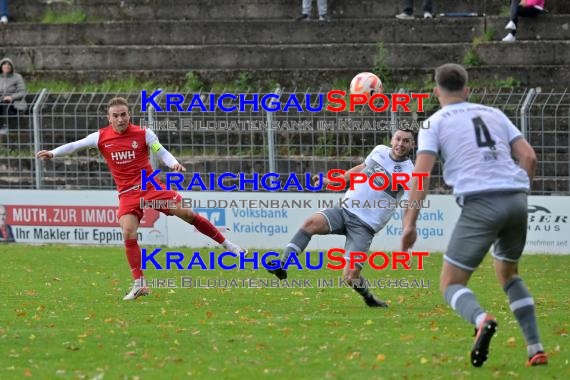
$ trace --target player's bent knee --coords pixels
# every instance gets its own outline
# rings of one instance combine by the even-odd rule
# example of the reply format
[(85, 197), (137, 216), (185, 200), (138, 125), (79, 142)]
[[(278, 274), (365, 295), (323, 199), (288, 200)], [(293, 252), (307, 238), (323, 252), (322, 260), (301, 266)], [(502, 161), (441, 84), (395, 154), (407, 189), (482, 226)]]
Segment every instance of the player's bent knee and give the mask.
[(135, 239), (139, 236), (137, 236), (138, 224), (124, 223), (123, 223), (121, 227), (122, 232), (124, 241), (125, 240), (131, 239)]
[(186, 222), (191, 223), (193, 222), (195, 218), (195, 214), (191, 209), (185, 208), (176, 208), (178, 209), (174, 209), (170, 210), (171, 215), (174, 215), (178, 217)]
[(303, 222), (302, 229), (311, 235), (318, 234), (323, 234), (328, 232), (328, 226), (324, 217), (320, 214), (315, 214), (310, 217)]
[(137, 231), (135, 228), (134, 230), (129, 228), (130, 229), (123, 229), (122, 234), (123, 232), (123, 239), (126, 240), (133, 239), (137, 239)]
[(185, 213), (183, 215), (183, 219), (189, 223), (191, 223), (194, 221), (195, 217), (195, 216), (194, 212), (190, 209), (184, 209)]

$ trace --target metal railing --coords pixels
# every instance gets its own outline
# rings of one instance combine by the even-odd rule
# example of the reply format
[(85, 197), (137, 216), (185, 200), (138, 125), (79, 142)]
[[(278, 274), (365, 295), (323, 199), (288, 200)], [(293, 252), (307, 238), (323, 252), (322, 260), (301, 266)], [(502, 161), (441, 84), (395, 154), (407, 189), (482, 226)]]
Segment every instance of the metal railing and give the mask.
[[(29, 112), (8, 116), (5, 121), (9, 124), (8, 134), (0, 135), (0, 188), (29, 189), (114, 189), (114, 184), (103, 159), (96, 150), (84, 151), (48, 162), (38, 162), (33, 155), (39, 149), (51, 149), (68, 142), (78, 140), (108, 124), (106, 116), (108, 100), (115, 96), (124, 96), (131, 105), (133, 122), (153, 128), (163, 144), (186, 166), (189, 172), (206, 173), (242, 172), (249, 176), (253, 173), (316, 173), (338, 168), (348, 169), (361, 162), (377, 144), (389, 145), (392, 132), (389, 127), (395, 123), (406, 123), (415, 128), (440, 107), (433, 95), (424, 103), (424, 112), (372, 112), (366, 107), (357, 108), (356, 112), (299, 112), (293, 108), (288, 111), (267, 112), (262, 109), (256, 110), (250, 103), (241, 111), (223, 112), (219, 110), (210, 113), (211, 94), (202, 91), (200, 99), (207, 111), (201, 111), (197, 105), (189, 112), (178, 112), (174, 106), (167, 112), (141, 112), (141, 93), (51, 93), (47, 90), (28, 96)], [(485, 89), (472, 90), (469, 100), (499, 108), (519, 127), (536, 151), (539, 158), (539, 165), (533, 188), (533, 194), (550, 194), (569, 195), (570, 95), (566, 92), (543, 92), (534, 89), (489, 91)], [(273, 92), (278, 93), (283, 105), (292, 93), (296, 94), (303, 109), (317, 104), (319, 92), (285, 91), (279, 89)], [(433, 171), (432, 190), (437, 193), (449, 192), (441, 177), (441, 162)], [(187, 93), (181, 106), (188, 108), (195, 93)], [(245, 100), (253, 100), (256, 93), (260, 98), (265, 94), (254, 91), (244, 94)], [(161, 96), (156, 102), (162, 109), (166, 109), (167, 96)], [(237, 100), (227, 99), (222, 103), (227, 108), (238, 104)], [(401, 89), (396, 93), (412, 93), (407, 89)], [(214, 95), (217, 100), (222, 91)], [(166, 169), (160, 162), (158, 168)]]

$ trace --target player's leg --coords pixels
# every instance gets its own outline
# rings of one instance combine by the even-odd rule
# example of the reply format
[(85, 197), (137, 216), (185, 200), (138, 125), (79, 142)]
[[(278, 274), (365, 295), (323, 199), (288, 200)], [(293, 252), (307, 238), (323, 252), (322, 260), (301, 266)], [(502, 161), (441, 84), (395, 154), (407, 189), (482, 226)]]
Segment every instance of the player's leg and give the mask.
[(472, 290), (467, 287), (470, 276), (480, 264), (497, 235), (504, 218), (503, 213), (500, 208), (491, 201), (488, 194), (469, 198), (465, 203), (459, 219), (455, 227), (445, 254), (440, 283), (440, 289), (450, 307), (465, 320), (474, 325), (477, 330), (476, 338), (471, 351), (471, 362), (473, 366), (481, 366), (487, 359), (490, 342), (497, 328), (497, 321), (481, 307)]
[(328, 234), (330, 230), (326, 217), (321, 213), (319, 212), (312, 215), (304, 221), (300, 229), (297, 231), (284, 250), (280, 258), (283, 263), (287, 261), (291, 253), (300, 254), (303, 252), (309, 243), (313, 235), (317, 235)]
[(132, 274), (134, 280), (134, 284), (130, 292), (126, 294), (123, 300), (133, 300), (149, 293), (148, 289), (145, 285), (143, 275), (141, 268), (141, 251), (137, 239), (137, 231), (140, 223), (139, 221), (142, 216), (142, 211), (139, 215), (131, 213), (121, 215), (119, 218), (119, 223), (122, 230), (125, 247), (126, 255)]
[(476, 321), (484, 312), (475, 297), (472, 291), (466, 287), (472, 273), (471, 271), (460, 268), (446, 261), (444, 261), (440, 277), (440, 290), (449, 305), (464, 319), (468, 322), (477, 325)]
[(471, 364), (476, 367), (480, 367), (487, 360), (491, 339), (495, 333), (498, 325), (494, 317), (482, 308), (472, 290), (466, 287), (472, 272), (455, 266), (444, 260), (440, 281), (440, 289), (449, 306), (466, 321), (474, 325), (476, 330), (476, 337), (471, 352)]
[(371, 244), (375, 234), (374, 230), (365, 224), (357, 217), (349, 212), (343, 210), (346, 230), (345, 257), (347, 261), (346, 265), (343, 271), (344, 276), (358, 294), (362, 296), (367, 306), (372, 307), (388, 307), (387, 303), (375, 297), (368, 287), (367, 281), (361, 273), (363, 268), (363, 264), (359, 262), (354, 262), (354, 269), (350, 269), (350, 252), (363, 252), (368, 253)]
[(124, 242), (126, 250), (126, 254), (131, 270), (134, 281), (144, 276), (141, 268), (141, 254), (137, 239), (137, 232), (139, 225), (139, 217), (134, 214), (127, 214), (121, 216), (119, 220), (123, 235)]
[(269, 273), (273, 274), (280, 279), (287, 279), (287, 272), (283, 267), (292, 253), (298, 255), (304, 252), (313, 235), (320, 235), (332, 233), (343, 233), (344, 227), (342, 216), (342, 210), (337, 208), (323, 210), (313, 214), (303, 222), (303, 224), (286, 246), (282, 255), (280, 255), (281, 266), (273, 269), (268, 269)]
[(495, 260), (495, 267), (497, 276), (509, 300), (510, 308), (516, 319), (520, 327), (527, 344), (527, 349), (528, 359), (527, 365), (531, 366), (547, 364), (548, 360), (541, 342), (536, 319), (536, 315), (534, 301), (532, 296), (525, 285), (523, 279), (518, 276), (518, 268), (517, 263)]
[(322, 212), (319, 212), (312, 215), (303, 222), (303, 224), (286, 246), (283, 253), (280, 257), (281, 265), (272, 269), (268, 269), (269, 273), (273, 274), (281, 280), (287, 278), (287, 271), (283, 268), (292, 253), (298, 256), (300, 254), (305, 251), (305, 249), (309, 243), (313, 235), (318, 234), (325, 234), (329, 233), (329, 225), (326, 218)]
[(497, 277), (509, 300), (510, 308), (516, 319), (527, 343), (528, 365), (536, 365), (547, 364), (548, 360), (541, 342), (537, 325), (534, 301), (522, 278), (518, 275), (518, 261), (522, 254), (526, 242), (527, 224), (527, 196), (523, 193), (505, 195), (502, 202), (511, 212), (510, 217), (504, 228), (500, 232), (494, 248), (495, 266)]
[(236, 244), (232, 242), (223, 235), (209, 220), (194, 212), (189, 208), (183, 208), (181, 202), (177, 202), (176, 207), (169, 210), (170, 215), (174, 215), (186, 222), (194, 226), (198, 231), (214, 240), (228, 250), (239, 255), (241, 251), (244, 252), (244, 256), (247, 256), (248, 251), (240, 247)]
[(343, 271), (343, 276), (348, 279), (346, 280), (358, 294), (361, 295), (366, 305), (370, 307), (388, 307), (388, 305), (385, 301), (378, 299), (370, 290), (366, 278), (360, 274), (363, 268), (361, 263), (359, 263), (354, 266), (355, 269), (350, 269), (350, 264), (347, 260), (347, 263)]

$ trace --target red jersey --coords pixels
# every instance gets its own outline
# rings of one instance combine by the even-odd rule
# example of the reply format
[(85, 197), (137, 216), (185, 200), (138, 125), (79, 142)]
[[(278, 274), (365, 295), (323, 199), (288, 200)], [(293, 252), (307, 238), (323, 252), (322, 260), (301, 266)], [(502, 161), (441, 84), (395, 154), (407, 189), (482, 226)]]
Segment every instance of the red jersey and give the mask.
[(149, 160), (149, 151), (147, 146), (145, 129), (130, 123), (125, 132), (122, 134), (116, 133), (110, 125), (99, 130), (98, 148), (105, 159), (111, 172), (119, 192), (127, 190), (135, 186), (140, 186), (142, 178), (141, 173), (141, 169), (146, 169), (148, 174), (152, 173), (153, 169)]

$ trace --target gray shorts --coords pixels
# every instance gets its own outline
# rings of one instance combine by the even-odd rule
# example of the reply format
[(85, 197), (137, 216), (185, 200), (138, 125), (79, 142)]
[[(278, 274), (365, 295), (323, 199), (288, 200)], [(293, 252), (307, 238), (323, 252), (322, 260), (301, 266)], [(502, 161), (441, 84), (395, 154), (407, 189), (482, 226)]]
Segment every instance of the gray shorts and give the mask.
[(494, 244), (493, 257), (498, 260), (516, 262), (520, 259), (526, 242), (528, 216), (527, 203), (527, 194), (523, 192), (489, 192), (466, 197), (462, 211), (453, 231), (444, 259), (451, 264), (468, 271), (474, 271), (480, 264), (492, 244)]
[[(349, 261), (349, 252), (363, 252), (368, 253), (369, 248), (376, 233), (371, 227), (355, 215), (344, 209), (336, 208), (327, 209), (317, 212), (324, 216), (327, 221), (329, 228), (329, 234), (346, 235), (346, 240), (344, 248), (346, 252), (344, 257)], [(355, 265), (362, 269), (363, 263), (356, 263)]]

